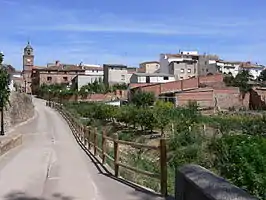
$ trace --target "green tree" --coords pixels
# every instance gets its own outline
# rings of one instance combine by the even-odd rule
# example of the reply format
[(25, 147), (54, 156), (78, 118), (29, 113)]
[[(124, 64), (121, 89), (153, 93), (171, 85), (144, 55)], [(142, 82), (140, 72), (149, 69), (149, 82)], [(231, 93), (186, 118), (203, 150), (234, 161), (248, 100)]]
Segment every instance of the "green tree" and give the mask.
[(2, 110), (9, 102), (9, 99), (10, 91), (8, 86), (9, 82), (9, 76), (6, 69), (2, 65), (3, 60), (3, 56), (1, 52), (0, 55), (0, 105)]
[(151, 106), (153, 105), (155, 101), (155, 97), (154, 93), (148, 92), (143, 92), (139, 91), (141, 92), (137, 92), (133, 95), (132, 99), (132, 103), (139, 107), (144, 107)]
[(169, 102), (159, 101), (157, 101), (154, 108), (154, 113), (156, 120), (157, 123), (156, 124), (157, 127), (160, 128), (161, 132), (161, 135), (164, 135), (164, 130), (166, 126), (170, 123), (171, 119), (171, 115), (170, 114), (172, 108), (173, 110), (173, 104)]
[(239, 72), (235, 78), (234, 81), (233, 86), (238, 87), (239, 87), (239, 88), (243, 95), (248, 92), (249, 92), (252, 87), (251, 86), (251, 85), (247, 82), (253, 78), (253, 77), (249, 72), (248, 70), (242, 70), (244, 71)]

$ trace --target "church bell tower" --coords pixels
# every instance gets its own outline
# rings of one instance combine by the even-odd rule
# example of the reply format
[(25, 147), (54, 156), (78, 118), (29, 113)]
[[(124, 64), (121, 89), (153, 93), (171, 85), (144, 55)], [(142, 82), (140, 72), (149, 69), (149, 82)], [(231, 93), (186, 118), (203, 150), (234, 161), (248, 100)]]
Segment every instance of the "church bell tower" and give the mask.
[(27, 93), (31, 93), (32, 74), (32, 70), (34, 65), (34, 54), (32, 46), (31, 46), (29, 41), (27, 45), (24, 49), (23, 60), (23, 71), (24, 87), (24, 91)]

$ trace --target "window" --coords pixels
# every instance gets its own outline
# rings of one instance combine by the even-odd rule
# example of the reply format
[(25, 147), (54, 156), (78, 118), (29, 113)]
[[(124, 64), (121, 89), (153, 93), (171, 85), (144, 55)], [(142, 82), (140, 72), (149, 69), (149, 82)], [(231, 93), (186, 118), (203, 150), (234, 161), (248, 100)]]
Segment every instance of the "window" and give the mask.
[(182, 78), (184, 77), (180, 77), (180, 80), (184, 79)]
[(187, 72), (190, 73), (191, 73), (191, 69), (187, 69)]
[(67, 74), (66, 70), (64, 73), (65, 74)]
[(163, 77), (163, 80), (169, 80), (169, 77)]
[(94, 70), (91, 71), (94, 72)]
[(51, 73), (51, 71), (48, 71), (48, 73)]
[(64, 82), (65, 81), (68, 81), (68, 77), (63, 77)]
[(146, 83), (150, 83), (150, 77), (148, 76), (146, 76)]
[(184, 73), (184, 69), (179, 70), (182, 72), (180, 73)]
[(124, 81), (125, 79), (125, 75), (121, 75), (121, 80)]
[(47, 81), (51, 81), (52, 79), (52, 77), (47, 77)]
[(206, 69), (206, 73), (207, 72), (210, 70)]

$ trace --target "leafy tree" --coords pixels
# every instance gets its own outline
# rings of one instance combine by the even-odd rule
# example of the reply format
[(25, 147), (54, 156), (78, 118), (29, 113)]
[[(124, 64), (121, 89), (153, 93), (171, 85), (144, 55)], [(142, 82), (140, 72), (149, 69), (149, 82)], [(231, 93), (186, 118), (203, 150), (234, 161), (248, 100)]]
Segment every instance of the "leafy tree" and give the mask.
[(153, 105), (155, 101), (155, 97), (154, 93), (148, 92), (143, 92), (139, 91), (141, 92), (137, 92), (133, 95), (132, 99), (132, 103), (136, 105), (138, 107), (144, 107), (151, 106)]
[(155, 118), (153, 109), (148, 107), (143, 108), (139, 109), (139, 111), (136, 117), (137, 117), (138, 123), (141, 126), (142, 130), (146, 132), (146, 130), (150, 130), (152, 132), (154, 127), (156, 124), (156, 118)]
[(8, 86), (9, 80), (9, 76), (6, 69), (2, 65), (3, 60), (3, 56), (0, 52), (0, 104), (1, 110), (9, 103), (9, 99), (10, 91)]
[(164, 130), (166, 126), (170, 123), (171, 119), (170, 112), (172, 108), (173, 110), (173, 104), (169, 102), (159, 101), (157, 101), (154, 108), (154, 113), (156, 120), (157, 123), (156, 124), (157, 127), (160, 128), (161, 132), (161, 135), (164, 135)]
[(251, 86), (249, 83), (248, 85), (248, 81), (252, 79), (253, 77), (249, 72), (248, 70), (244, 70), (240, 72), (239, 72), (235, 78), (234, 80), (234, 84), (233, 86), (239, 87), (240, 91), (244, 94), (248, 92), (249, 90), (250, 92)]

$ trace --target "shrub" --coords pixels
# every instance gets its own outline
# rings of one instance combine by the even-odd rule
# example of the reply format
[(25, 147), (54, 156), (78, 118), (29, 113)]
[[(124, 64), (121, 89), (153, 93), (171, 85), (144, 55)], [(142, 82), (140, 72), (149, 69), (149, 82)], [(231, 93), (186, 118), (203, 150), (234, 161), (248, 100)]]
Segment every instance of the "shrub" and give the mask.
[(139, 107), (144, 107), (151, 106), (153, 105), (155, 101), (155, 97), (154, 93), (148, 92), (137, 92), (133, 95), (132, 99), (132, 103)]
[(211, 149), (216, 156), (216, 159), (214, 167), (220, 172), (220, 175), (230, 180), (234, 184), (240, 187), (261, 199), (265, 200), (266, 198), (265, 194), (266, 188), (266, 139), (260, 136), (234, 135), (224, 135), (219, 139), (218, 139), (211, 144)]

